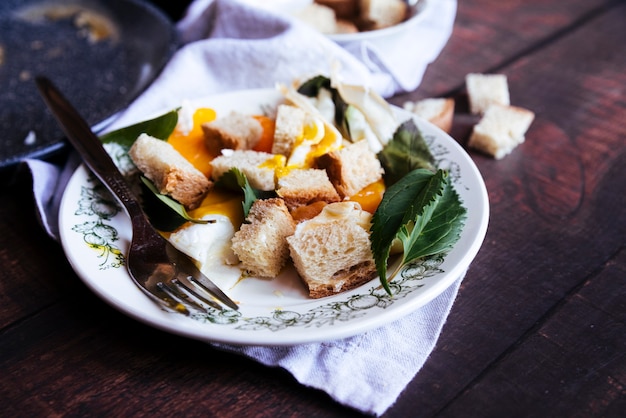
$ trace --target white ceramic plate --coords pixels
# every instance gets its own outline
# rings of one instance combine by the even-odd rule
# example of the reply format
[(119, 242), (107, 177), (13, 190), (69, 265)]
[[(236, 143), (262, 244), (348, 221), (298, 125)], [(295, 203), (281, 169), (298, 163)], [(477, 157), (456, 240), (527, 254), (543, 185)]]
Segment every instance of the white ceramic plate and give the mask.
[[(460, 239), (447, 255), (426, 260), (410, 266), (392, 281), (394, 296), (390, 297), (381, 289), (378, 278), (349, 292), (321, 299), (310, 299), (295, 272), (289, 269), (275, 280), (245, 279), (232, 288), (224, 289), (240, 306), (239, 310), (213, 311), (207, 315), (189, 317), (163, 311), (134, 285), (125, 268), (123, 255), (127, 250), (131, 236), (130, 221), (119, 206), (83, 166), (79, 167), (68, 184), (61, 204), (59, 221), (62, 242), (68, 259), (79, 276), (97, 295), (124, 313), (157, 328), (176, 334), (207, 341), (252, 345), (288, 345), (344, 338), (396, 320), (418, 309), (448, 288), (468, 267), (480, 248), (487, 229), (489, 208), (485, 185), (475, 165), (463, 149), (449, 136), (429, 123), (416, 119), (416, 123), (424, 135), (440, 167), (449, 169), (456, 189), (468, 211), (468, 217)], [(193, 104), (215, 108), (219, 115), (235, 109), (241, 112), (260, 113), (267, 106), (274, 106), (282, 100), (281, 94), (273, 90), (253, 90), (214, 96)], [(413, 116), (396, 108), (401, 121)]]

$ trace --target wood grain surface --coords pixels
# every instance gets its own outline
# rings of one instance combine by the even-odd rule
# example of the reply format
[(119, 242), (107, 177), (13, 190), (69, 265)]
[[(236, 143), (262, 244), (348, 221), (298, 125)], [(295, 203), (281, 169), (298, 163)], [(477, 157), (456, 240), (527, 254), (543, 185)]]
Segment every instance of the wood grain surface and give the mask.
[[(626, 415), (626, 137), (626, 1), (545, 0), (514, 1), (460, 0), (453, 35), (438, 59), (431, 64), (419, 89), (390, 99), (395, 105), (425, 97), (451, 96), (457, 103), (452, 137), (465, 146), (476, 117), (469, 115), (463, 77), (470, 72), (498, 72), (508, 76), (512, 103), (532, 110), (537, 114), (524, 143), (500, 161), (472, 150), (468, 151), (485, 178), (492, 212), (485, 242), (464, 281), (434, 352), (385, 417), (618, 417)], [(355, 417), (361, 414), (335, 403), (325, 393), (300, 386), (289, 373), (211, 348), (205, 344), (164, 333), (123, 316), (96, 297), (76, 276), (60, 248), (38, 225), (29, 191), (29, 177), (23, 172), (3, 172), (0, 202), (0, 416), (175, 416), (242, 417)]]

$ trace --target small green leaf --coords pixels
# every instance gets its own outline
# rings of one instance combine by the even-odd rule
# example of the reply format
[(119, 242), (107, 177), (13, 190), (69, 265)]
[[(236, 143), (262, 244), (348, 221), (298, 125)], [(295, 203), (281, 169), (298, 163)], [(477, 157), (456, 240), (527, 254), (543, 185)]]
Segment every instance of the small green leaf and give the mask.
[(318, 75), (308, 80), (301, 84), (297, 91), (299, 93), (309, 97), (318, 97), (319, 91), (323, 88), (331, 90), (331, 82), (329, 78), (322, 75)]
[[(447, 172), (440, 170), (434, 173), (426, 169), (415, 169), (387, 189), (379, 206), (372, 219), (371, 236), (371, 248), (382, 285), (390, 295), (389, 280), (405, 265), (419, 258), (448, 251), (459, 238), (465, 221), (466, 210), (462, 205), (458, 195), (449, 182)], [(401, 241), (403, 248), (402, 260), (397, 270), (387, 277), (387, 264), (392, 243), (396, 238)]]
[(107, 143), (114, 142), (126, 147), (129, 149), (140, 134), (145, 133), (151, 136), (159, 139), (166, 140), (170, 136), (177, 124), (178, 120), (178, 109), (176, 109), (150, 120), (145, 121), (104, 134), (100, 138), (103, 143)]
[[(212, 223), (216, 221), (208, 220), (196, 219), (189, 216), (184, 206), (169, 196), (164, 194), (161, 194), (156, 187), (150, 180), (143, 176), (140, 177), (143, 183), (156, 198), (174, 212), (174, 214), (180, 218), (182, 218), (183, 222), (187, 221), (189, 222), (203, 224)], [(172, 224), (176, 224), (176, 221), (172, 220)], [(161, 223), (165, 222), (162, 219)]]
[(244, 218), (248, 216), (249, 211), (254, 202), (259, 199), (269, 198), (274, 196), (275, 192), (267, 192), (255, 189), (251, 187), (244, 173), (236, 168), (231, 168), (228, 172), (224, 173), (219, 179), (215, 186), (217, 186), (236, 191), (243, 191), (244, 197), (242, 202)]
[(394, 134), (392, 139), (383, 149), (378, 155), (378, 157), (385, 171), (385, 182), (388, 187), (397, 182), (408, 173), (416, 169), (423, 168), (435, 172), (435, 161), (420, 131), (411, 118), (400, 125)]

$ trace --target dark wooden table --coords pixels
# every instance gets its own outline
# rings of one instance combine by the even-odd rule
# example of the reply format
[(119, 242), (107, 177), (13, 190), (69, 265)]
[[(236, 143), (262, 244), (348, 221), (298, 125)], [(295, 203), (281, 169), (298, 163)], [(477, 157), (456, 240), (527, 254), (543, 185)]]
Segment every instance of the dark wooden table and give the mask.
[[(475, 118), (468, 116), (463, 77), (470, 72), (494, 72), (507, 74), (513, 103), (537, 112), (524, 144), (500, 162), (470, 150), (486, 182), (491, 204), (491, 220), (484, 245), (468, 272), (436, 348), (425, 365), (385, 416), (568, 417), (626, 417), (626, 48), (626, 2), (602, 0), (539, 1), (461, 0), (452, 38), (416, 92), (391, 99), (395, 103), (431, 96), (455, 96), (458, 105), (453, 136), (464, 145)], [(170, 416), (343, 417), (360, 415), (331, 401), (326, 394), (300, 386), (282, 369), (270, 369), (241, 357), (210, 349), (203, 343), (166, 334), (125, 317), (94, 296), (72, 271), (61, 249), (37, 225), (25, 178), (3, 173), (0, 213), (0, 416)]]

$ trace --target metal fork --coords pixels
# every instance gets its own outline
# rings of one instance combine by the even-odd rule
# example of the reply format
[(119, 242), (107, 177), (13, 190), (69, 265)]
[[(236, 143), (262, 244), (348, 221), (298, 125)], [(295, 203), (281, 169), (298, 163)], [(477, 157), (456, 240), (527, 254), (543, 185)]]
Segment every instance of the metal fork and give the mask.
[(216, 300), (235, 310), (239, 307), (199, 270), (190, 258), (176, 249), (151, 226), (140, 204), (134, 196), (124, 178), (115, 165), (97, 137), (86, 122), (71, 104), (60, 92), (51, 81), (44, 77), (37, 77), (36, 82), (40, 93), (73, 146), (83, 158), (85, 164), (118, 199), (126, 210), (132, 222), (132, 238), (126, 261), (129, 274), (142, 291), (167, 309), (189, 315), (191, 310), (206, 312), (205, 304), (218, 309), (223, 309)]

